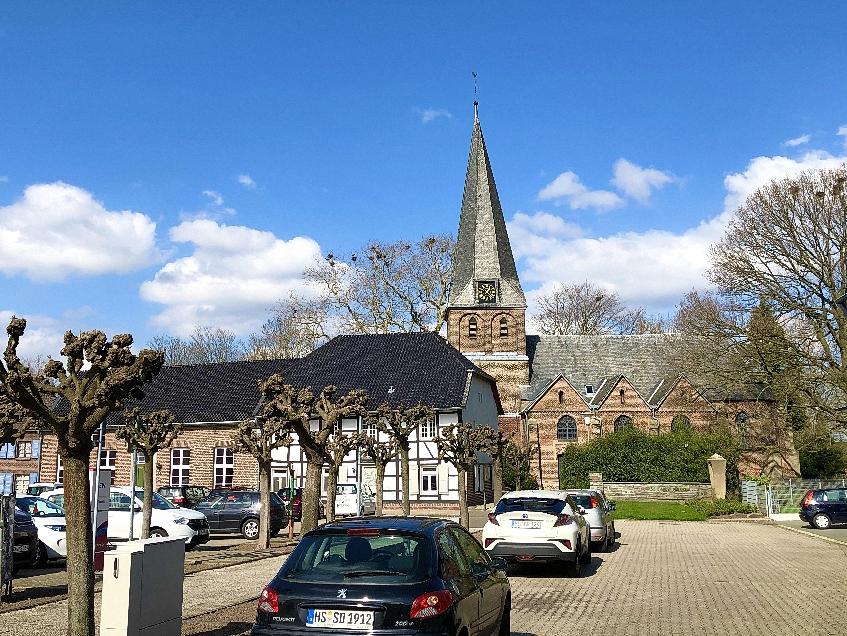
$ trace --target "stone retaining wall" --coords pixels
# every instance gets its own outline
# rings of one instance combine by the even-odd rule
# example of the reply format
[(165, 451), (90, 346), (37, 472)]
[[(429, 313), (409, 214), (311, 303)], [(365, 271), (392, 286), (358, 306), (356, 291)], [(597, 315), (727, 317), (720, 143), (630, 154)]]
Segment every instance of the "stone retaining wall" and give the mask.
[(682, 483), (650, 483), (628, 482), (603, 482), (602, 489), (607, 498), (614, 500), (667, 501), (674, 501), (696, 499), (713, 499), (713, 490), (711, 485), (707, 483), (686, 482)]

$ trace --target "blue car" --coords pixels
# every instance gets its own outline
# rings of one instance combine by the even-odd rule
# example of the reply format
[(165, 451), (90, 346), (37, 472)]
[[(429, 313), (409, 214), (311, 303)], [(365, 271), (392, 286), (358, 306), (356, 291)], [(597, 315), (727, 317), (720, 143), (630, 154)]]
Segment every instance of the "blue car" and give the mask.
[(833, 523), (847, 523), (847, 490), (834, 488), (832, 489), (821, 489), (809, 491), (801, 501), (800, 512), (800, 518), (818, 529), (829, 529)]
[(510, 632), (510, 585), (505, 573), (506, 565), (502, 559), (491, 559), (472, 535), (455, 522), (426, 518), (356, 518), (323, 525), (305, 535), (276, 576), (261, 593), (253, 636), (277, 636), (283, 634), (336, 634), (347, 631), (410, 635), (419, 633), (451, 635), (463, 633), (508, 636)]

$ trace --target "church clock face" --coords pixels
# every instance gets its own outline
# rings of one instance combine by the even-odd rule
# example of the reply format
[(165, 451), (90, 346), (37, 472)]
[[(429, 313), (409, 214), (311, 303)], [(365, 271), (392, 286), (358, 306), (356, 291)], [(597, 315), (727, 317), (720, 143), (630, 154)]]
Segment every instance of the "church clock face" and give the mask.
[(481, 303), (492, 303), (496, 301), (496, 284), (492, 281), (481, 281), (477, 283), (477, 301)]

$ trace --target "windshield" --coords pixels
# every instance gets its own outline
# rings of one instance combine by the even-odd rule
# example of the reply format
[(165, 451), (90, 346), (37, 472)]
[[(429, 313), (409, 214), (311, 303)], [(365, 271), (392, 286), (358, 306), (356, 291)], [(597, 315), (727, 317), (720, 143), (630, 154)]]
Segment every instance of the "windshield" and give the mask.
[(34, 497), (19, 497), (16, 503), (19, 508), (26, 511), (33, 517), (61, 517), (65, 515), (63, 508), (47, 500)]
[[(166, 510), (179, 508), (167, 500), (157, 493), (153, 491), (152, 496), (152, 505), (153, 509)], [(144, 496), (144, 489), (136, 489), (135, 494), (137, 498), (143, 502)]]
[(302, 539), (281, 570), (280, 577), (285, 580), (314, 581), (351, 584), (357, 581), (365, 581), (369, 584), (391, 584), (419, 582), (430, 578), (431, 550), (429, 539), (420, 535), (393, 534), (389, 535), (349, 535), (345, 533), (308, 536)]
[(551, 514), (561, 514), (567, 502), (561, 499), (543, 498), (521, 497), (519, 498), (505, 498), (500, 500), (496, 506), (495, 513), (521, 512), (539, 512)]
[(596, 499), (589, 495), (578, 495), (572, 494), (571, 497), (578, 506), (586, 510), (596, 508), (595, 504), (597, 503)]

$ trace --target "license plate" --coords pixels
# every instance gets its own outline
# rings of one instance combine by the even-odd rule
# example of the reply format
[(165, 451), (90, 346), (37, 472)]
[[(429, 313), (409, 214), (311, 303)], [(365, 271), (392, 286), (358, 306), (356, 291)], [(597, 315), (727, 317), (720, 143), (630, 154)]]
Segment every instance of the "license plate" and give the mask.
[(373, 623), (373, 612), (369, 611), (339, 610), (330, 610), (308, 609), (307, 614), (306, 626), (311, 627), (319, 627), (331, 629), (357, 629), (368, 630), (372, 629)]
[(541, 522), (537, 520), (511, 520), (511, 527), (515, 528), (528, 529), (541, 529)]
[(16, 553), (24, 553), (29, 551), (29, 546), (27, 545), (17, 545), (13, 546), (13, 552)]

